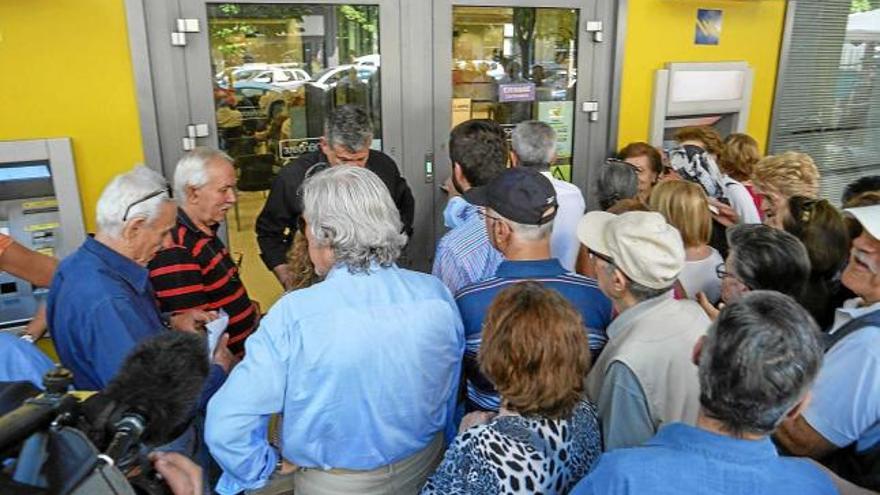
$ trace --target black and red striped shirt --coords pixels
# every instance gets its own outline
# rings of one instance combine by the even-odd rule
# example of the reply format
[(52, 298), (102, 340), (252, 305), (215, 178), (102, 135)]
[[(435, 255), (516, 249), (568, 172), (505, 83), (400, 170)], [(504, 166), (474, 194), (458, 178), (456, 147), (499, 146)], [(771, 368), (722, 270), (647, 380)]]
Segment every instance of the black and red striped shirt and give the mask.
[(210, 235), (198, 229), (182, 209), (178, 208), (177, 224), (172, 232), (173, 247), (161, 250), (149, 264), (150, 277), (163, 312), (178, 312), (191, 309), (212, 310), (224, 309), (230, 318), (227, 332), (229, 336), (229, 349), (239, 357), (243, 352), (245, 339), (254, 331), (258, 320), (257, 307), (250, 299), (239, 277), (239, 272), (226, 247), (216, 235), (216, 226)]

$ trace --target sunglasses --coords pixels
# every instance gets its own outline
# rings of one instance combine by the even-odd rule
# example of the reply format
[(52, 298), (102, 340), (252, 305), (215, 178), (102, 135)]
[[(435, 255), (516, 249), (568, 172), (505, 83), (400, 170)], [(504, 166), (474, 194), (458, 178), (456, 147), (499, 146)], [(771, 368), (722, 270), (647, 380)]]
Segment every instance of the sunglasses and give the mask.
[(149, 200), (159, 196), (166, 193), (168, 198), (172, 198), (172, 192), (170, 188), (167, 187), (162, 189), (152, 192), (129, 204), (124, 213), (122, 220), (123, 222), (127, 221), (132, 208), (139, 204), (143, 203)]

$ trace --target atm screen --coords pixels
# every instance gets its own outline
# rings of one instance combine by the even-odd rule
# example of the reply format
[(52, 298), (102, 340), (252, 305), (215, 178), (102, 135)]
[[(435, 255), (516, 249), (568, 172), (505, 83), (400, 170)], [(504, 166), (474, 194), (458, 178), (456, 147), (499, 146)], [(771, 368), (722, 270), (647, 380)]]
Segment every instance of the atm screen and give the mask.
[(0, 166), (0, 181), (4, 182), (7, 181), (25, 180), (40, 179), (47, 179), (51, 177), (48, 165), (42, 164), (37, 164), (33, 165), (29, 164), (28, 165)]
[(15, 162), (0, 163), (0, 201), (12, 200), (25, 198), (54, 196), (54, 190), (52, 179), (51, 170), (47, 161), (23, 161)]

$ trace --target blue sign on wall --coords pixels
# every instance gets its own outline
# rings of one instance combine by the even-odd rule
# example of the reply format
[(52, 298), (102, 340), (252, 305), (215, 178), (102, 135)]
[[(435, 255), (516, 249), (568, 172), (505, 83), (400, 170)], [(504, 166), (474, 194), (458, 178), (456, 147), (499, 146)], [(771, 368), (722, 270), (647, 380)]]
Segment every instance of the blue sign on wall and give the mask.
[(702, 45), (718, 45), (720, 39), (722, 24), (722, 10), (698, 9), (697, 13), (695, 39), (695, 44)]

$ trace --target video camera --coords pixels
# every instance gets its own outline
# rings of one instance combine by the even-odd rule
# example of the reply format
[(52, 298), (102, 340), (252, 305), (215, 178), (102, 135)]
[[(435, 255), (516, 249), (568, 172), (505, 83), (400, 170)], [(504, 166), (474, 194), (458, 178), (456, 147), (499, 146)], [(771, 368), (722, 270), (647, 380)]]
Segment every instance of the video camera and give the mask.
[[(162, 495), (170, 493), (163, 481), (156, 474), (146, 456), (148, 450), (141, 440), (150, 420), (145, 413), (98, 393), (82, 401), (73, 393), (68, 393), (73, 377), (69, 370), (59, 367), (45, 374), (43, 381), (46, 391), (42, 394), (28, 382), (0, 383), (0, 445), (0, 460), (5, 460), (0, 471), (0, 494), (57, 494), (62, 495), (137, 494)], [(9, 407), (16, 401), (21, 402), (16, 408)]]

